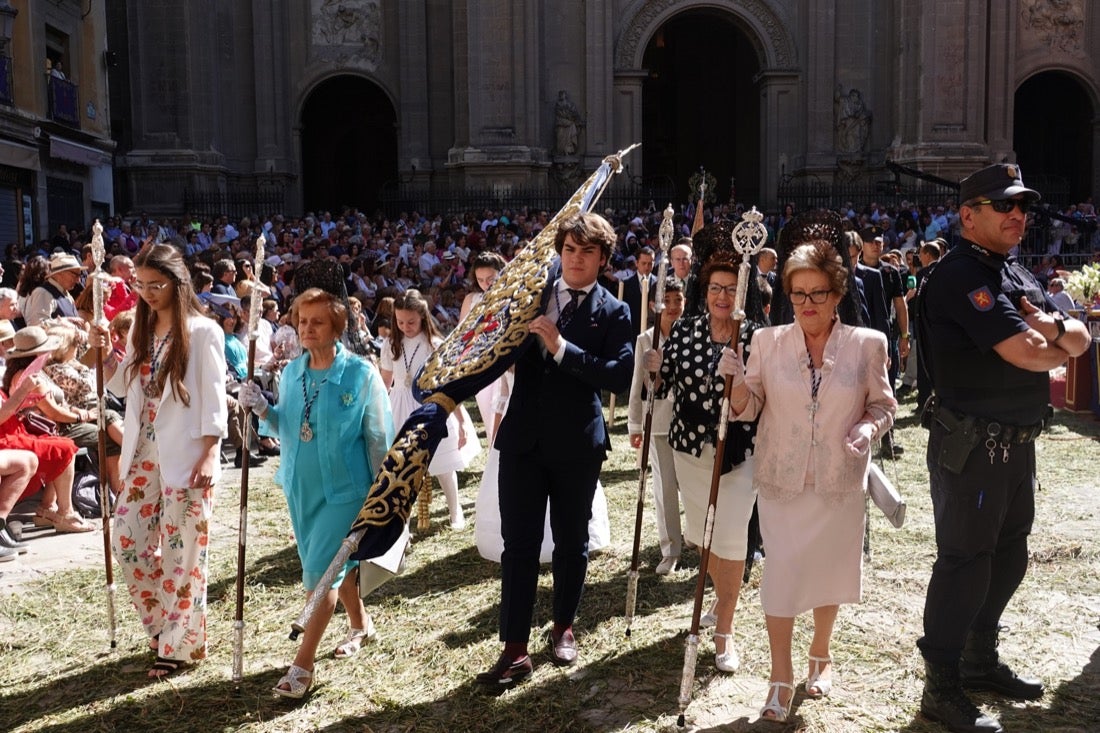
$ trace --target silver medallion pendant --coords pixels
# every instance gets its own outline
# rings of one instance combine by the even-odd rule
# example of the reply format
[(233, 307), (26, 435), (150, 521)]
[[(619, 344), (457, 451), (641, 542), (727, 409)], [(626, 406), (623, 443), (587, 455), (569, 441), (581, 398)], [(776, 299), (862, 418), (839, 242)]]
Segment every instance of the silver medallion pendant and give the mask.
[(410, 372), (405, 375), (405, 383), (406, 387), (411, 387), (413, 382), (413, 376)]
[(300, 431), (300, 439), (304, 442), (309, 442), (313, 439), (314, 435), (313, 431), (308, 422), (309, 421), (303, 421)]

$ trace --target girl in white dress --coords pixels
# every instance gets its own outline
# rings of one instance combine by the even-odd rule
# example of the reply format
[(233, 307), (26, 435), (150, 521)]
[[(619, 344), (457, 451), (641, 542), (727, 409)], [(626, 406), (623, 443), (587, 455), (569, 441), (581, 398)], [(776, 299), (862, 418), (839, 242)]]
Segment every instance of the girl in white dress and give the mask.
[[(473, 283), (476, 289), (470, 292), (462, 303), (459, 319), (460, 323), (472, 309), (476, 305), (484, 298), (484, 294), (495, 281), (506, 264), (503, 258), (498, 253), (485, 251), (478, 254), (469, 268), (473, 275)], [(476, 395), (476, 400), (484, 427), (488, 445), (491, 447), (505, 407), (507, 403), (507, 394), (505, 390), (505, 380), (503, 376), (480, 390)]]
[[(394, 426), (401, 426), (420, 405), (413, 395), (412, 384), (419, 370), (442, 340), (429, 314), (427, 303), (417, 289), (410, 289), (396, 299), (394, 305), (394, 328), (382, 348), (380, 370), (384, 384), (388, 387)], [(439, 443), (429, 466), (429, 473), (438, 480), (445, 496), (450, 513), (450, 527), (457, 530), (465, 527), (465, 520), (458, 494), (457, 470), (465, 468), (479, 452), (481, 447), (470, 417), (464, 408), (460, 406), (447, 419), (447, 436)]]

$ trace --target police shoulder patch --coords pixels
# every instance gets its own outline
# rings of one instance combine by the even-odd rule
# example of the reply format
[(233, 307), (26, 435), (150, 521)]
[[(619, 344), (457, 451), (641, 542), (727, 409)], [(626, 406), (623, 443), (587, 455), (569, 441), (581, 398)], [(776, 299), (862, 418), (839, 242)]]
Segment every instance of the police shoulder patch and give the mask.
[(994, 305), (994, 298), (988, 286), (982, 286), (982, 287), (970, 292), (968, 297), (973, 307), (979, 311), (984, 312), (991, 310)]

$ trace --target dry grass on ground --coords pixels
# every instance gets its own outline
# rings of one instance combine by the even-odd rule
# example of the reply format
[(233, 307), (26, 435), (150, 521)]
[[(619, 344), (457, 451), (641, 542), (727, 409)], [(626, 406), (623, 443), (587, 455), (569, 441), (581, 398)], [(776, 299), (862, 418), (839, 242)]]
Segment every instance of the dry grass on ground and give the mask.
[[(301, 607), (297, 556), (289, 543), (282, 494), (267, 480), (256, 481), (251, 496), (245, 681), (238, 692), (230, 681), (237, 488), (227, 479), (218, 500), (210, 595), (210, 658), (206, 663), (167, 682), (149, 683), (144, 675), (152, 659), (132, 609), (121, 603), (119, 650), (107, 651), (99, 560), (90, 557), (87, 570), (60, 572), (1, 601), (0, 728), (21, 733), (74, 731), (369, 731), (373, 733), (495, 731), (659, 731), (675, 729), (676, 701), (698, 556), (687, 556), (685, 568), (663, 580), (651, 572), (659, 556), (651, 512), (646, 517), (639, 610), (630, 640), (624, 638), (623, 604), (629, 563), (637, 476), (619, 412), (614, 451), (603, 473), (613, 524), (613, 546), (594, 559), (578, 625), (582, 664), (568, 671), (550, 666), (540, 645), (534, 679), (499, 697), (489, 697), (472, 684), (473, 675), (495, 661), (498, 567), (477, 557), (472, 527), (457, 533), (445, 529), (445, 509), (437, 491), (432, 531), (417, 539), (409, 570), (370, 599), (381, 638), (353, 660), (335, 660), (329, 650), (318, 660), (316, 690), (300, 704), (274, 699), (269, 692), (294, 652), (286, 633)], [(744, 667), (730, 677), (714, 672), (710, 639), (702, 643), (689, 721), (697, 731), (939, 731), (916, 715), (921, 685), (915, 639), (919, 636), (923, 595), (934, 550), (923, 460), (924, 431), (915, 426), (911, 401), (902, 407), (900, 438), (908, 451), (889, 468), (910, 501), (909, 521), (894, 532), (878, 514), (872, 517), (873, 560), (865, 567), (865, 602), (842, 609), (834, 647), (840, 688), (824, 702), (797, 697), (792, 721), (787, 726), (757, 722), (756, 711), (764, 699), (769, 657), (758, 600), (759, 567), (742, 593), (735, 631)], [(1002, 653), (1044, 677), (1050, 692), (1038, 703), (1027, 705), (980, 698), (1013, 731), (1100, 731), (1100, 568), (1096, 540), (1100, 519), (1095, 467), (1100, 459), (1100, 422), (1060, 413), (1057, 428), (1038, 446), (1041, 483), (1029, 574), (1007, 614)], [(536, 613), (536, 637), (549, 626), (549, 576), (543, 575)], [(480, 473), (463, 473), (465, 505), (472, 508)], [(321, 649), (331, 650), (343, 632), (344, 618), (337, 616)], [(807, 649), (809, 627), (804, 618), (796, 626), (796, 649)]]

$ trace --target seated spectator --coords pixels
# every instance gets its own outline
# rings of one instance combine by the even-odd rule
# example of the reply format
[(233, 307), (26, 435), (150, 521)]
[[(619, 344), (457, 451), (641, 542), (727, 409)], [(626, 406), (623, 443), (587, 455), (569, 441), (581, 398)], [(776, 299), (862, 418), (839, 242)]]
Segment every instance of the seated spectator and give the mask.
[(7, 524), (7, 519), (28, 483), (38, 469), (38, 458), (32, 451), (21, 449), (0, 449), (0, 563), (16, 559), (17, 555), (27, 553), (27, 543), (21, 541), (21, 536), (17, 536)]
[[(3, 383), (4, 390), (0, 397), (0, 450), (10, 449), (29, 450), (38, 458), (38, 468), (16, 501), (29, 498), (41, 490), (42, 496), (34, 520), (35, 526), (53, 526), (58, 533), (93, 531), (95, 527), (73, 510), (72, 491), (75, 472), (74, 460), (78, 449), (71, 439), (54, 435), (36, 435), (29, 433), (18, 411), (39, 399), (38, 374), (16, 383), (10, 377), (11, 371), (6, 371)], [(39, 344), (30, 343), (25, 336), (6, 354), (9, 364), (18, 357), (49, 352), (45, 333), (39, 329), (43, 341)]]
[(1080, 310), (1080, 306), (1076, 303), (1071, 295), (1065, 291), (1065, 281), (1060, 277), (1055, 277), (1050, 280), (1048, 294), (1055, 305), (1065, 312)]
[[(78, 448), (86, 448), (90, 455), (98, 455), (98, 417), (95, 391), (89, 369), (77, 361), (77, 354), (83, 343), (83, 334), (72, 327), (58, 324), (48, 331), (32, 326), (20, 330), (15, 336), (16, 349), (9, 353), (3, 383), (6, 392), (40, 353), (48, 353), (47, 366), (35, 378), (37, 387), (31, 394), (39, 398), (32, 409), (57, 424), (58, 434), (74, 442)], [(111, 490), (116, 494), (120, 488), (119, 465), (122, 437), (122, 417), (117, 412), (108, 411), (105, 416), (108, 424), (107, 463), (105, 468)], [(66, 392), (53, 378), (54, 374), (60, 377), (83, 404), (91, 397), (89, 408), (68, 401)], [(18, 351), (22, 345), (24, 351), (18, 356), (9, 355)]]
[[(86, 350), (82, 334), (69, 326), (52, 326), (47, 332), (48, 336), (57, 340), (58, 346), (52, 353), (43, 370), (44, 374), (57, 388), (35, 406), (48, 417), (58, 423), (60, 434), (71, 439), (80, 447), (88, 448), (90, 455), (98, 455), (98, 399), (95, 371), (78, 360), (81, 351)], [(109, 486), (115, 494), (120, 489), (119, 458), (123, 434), (122, 414), (113, 409), (106, 409), (104, 414), (108, 439), (106, 465)], [(66, 421), (67, 412), (75, 413), (78, 418), (89, 417), (89, 420)], [(62, 395), (60, 402), (55, 399), (58, 389)], [(49, 414), (51, 408), (56, 416)]]

